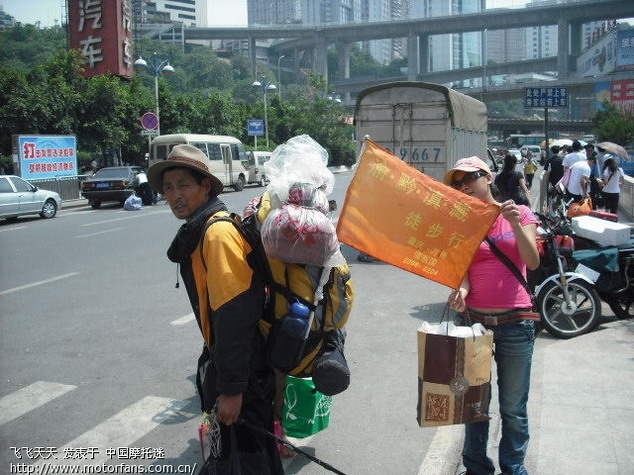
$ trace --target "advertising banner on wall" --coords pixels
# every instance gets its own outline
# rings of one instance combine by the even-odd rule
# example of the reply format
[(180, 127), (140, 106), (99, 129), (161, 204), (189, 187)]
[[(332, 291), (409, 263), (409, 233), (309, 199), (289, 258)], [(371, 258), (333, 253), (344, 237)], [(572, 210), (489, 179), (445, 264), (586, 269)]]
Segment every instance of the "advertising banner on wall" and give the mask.
[(628, 79), (630, 80), (614, 81), (611, 82), (611, 102), (624, 110), (633, 111), (634, 113), (634, 79)]
[(626, 30), (620, 30), (617, 34), (617, 60), (616, 69), (634, 69), (634, 29), (630, 29)]
[(77, 161), (76, 136), (48, 135), (20, 135), (14, 137), (14, 151), (17, 155), (18, 174), (25, 179), (42, 179), (66, 176), (74, 176), (78, 174)]
[(580, 55), (577, 60), (577, 70), (580, 76), (588, 77), (589, 76), (597, 76), (609, 73), (614, 71), (616, 67), (616, 63), (617, 39), (616, 30), (612, 30), (604, 36)]
[(84, 77), (90, 77), (97, 75), (110, 74), (128, 77), (133, 76), (132, 31), (132, 0), (68, 0), (70, 41), (72, 49), (79, 49), (83, 53), (85, 66)]

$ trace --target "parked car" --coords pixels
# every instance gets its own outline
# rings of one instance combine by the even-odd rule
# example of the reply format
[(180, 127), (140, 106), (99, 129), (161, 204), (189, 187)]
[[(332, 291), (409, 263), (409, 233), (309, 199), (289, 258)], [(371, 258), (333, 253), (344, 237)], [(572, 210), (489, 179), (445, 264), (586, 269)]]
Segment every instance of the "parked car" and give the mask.
[(258, 183), (260, 187), (266, 186), (269, 180), (264, 173), (263, 166), (270, 158), (272, 154), (271, 152), (261, 151), (251, 151), (247, 153), (247, 163), (245, 167), (248, 171), (248, 183)]
[(62, 206), (62, 201), (60, 196), (57, 192), (41, 189), (19, 177), (11, 175), (2, 175), (0, 178), (0, 218), (11, 219), (16, 219), (20, 216), (25, 215), (39, 214), (43, 218), (53, 218)]
[(83, 198), (88, 199), (92, 208), (97, 209), (101, 207), (102, 202), (113, 201), (120, 202), (122, 206), (126, 199), (134, 193), (134, 179), (140, 172), (144, 171), (143, 168), (134, 166), (119, 166), (117, 167), (107, 167), (99, 169), (96, 173), (89, 178), (83, 181), (81, 186)]

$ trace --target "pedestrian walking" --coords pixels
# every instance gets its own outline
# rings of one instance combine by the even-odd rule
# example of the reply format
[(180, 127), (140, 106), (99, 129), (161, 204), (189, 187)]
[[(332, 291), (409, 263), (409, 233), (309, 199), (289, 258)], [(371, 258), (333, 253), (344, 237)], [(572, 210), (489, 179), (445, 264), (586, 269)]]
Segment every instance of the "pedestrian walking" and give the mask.
[(564, 170), (563, 171), (562, 157), (560, 152), (561, 150), (559, 146), (553, 145), (551, 148), (551, 155), (547, 161), (544, 169), (548, 174), (548, 179), (549, 183), (553, 188), (557, 183), (562, 177)]
[(167, 253), (169, 259), (177, 264), (204, 340), (202, 353), (198, 361), (197, 382), (203, 412), (210, 413), (216, 411), (220, 431), (221, 453), (212, 456), (217, 473), (235, 473), (230, 465), (238, 459), (242, 473), (283, 474), (283, 469), (274, 440), (235, 422), (240, 419), (273, 433), (273, 401), (275, 393), (275, 376), (266, 356), (265, 341), (258, 324), (263, 315), (265, 293), (263, 284), (248, 263), (254, 252), (233, 223), (222, 221), (216, 222), (207, 229), (206, 224), (211, 218), (229, 216), (226, 206), (217, 196), (223, 191), (223, 183), (209, 171), (209, 160), (202, 151), (190, 145), (176, 145), (165, 160), (151, 166), (148, 173), (149, 185), (157, 192), (163, 194), (174, 215), (185, 222), (178, 231)]
[[(524, 464), (529, 438), (527, 407), (530, 383), (530, 375), (535, 333), (534, 322), (537, 315), (531, 312), (532, 304), (531, 297), (510, 268), (498, 258), (488, 243), (482, 242), (479, 247), (464, 279), (459, 288), (451, 293), (448, 300), (449, 307), (461, 313), (471, 321), (481, 322), (494, 333), (494, 355), (497, 369), (500, 415), (502, 422), (502, 436), (499, 446), (499, 465), (503, 474), (528, 475)], [(525, 278), (527, 268), (534, 269), (540, 264), (536, 243), (536, 229), (538, 221), (528, 207), (517, 204), (510, 200), (500, 202), (494, 198), (491, 188), (492, 176), (488, 166), (475, 156), (457, 161), (456, 166), (445, 174), (444, 182), (460, 191), (489, 203), (497, 203), (500, 207), (500, 214), (486, 235), (501, 252), (509, 258)], [(462, 455), (468, 475), (492, 475), (496, 473), (493, 461), (487, 455), (489, 421), (465, 424), (465, 439)]]
[(568, 200), (572, 199), (576, 202), (580, 202), (582, 199), (590, 197), (590, 177), (593, 169), (596, 163), (596, 154), (594, 154), (587, 158), (587, 159), (575, 162), (570, 168), (570, 177), (567, 188), (566, 199)]
[(624, 172), (622, 168), (617, 166), (616, 160), (613, 158), (609, 158), (605, 160), (602, 172), (603, 179), (600, 183), (602, 186), (601, 193), (604, 200), (605, 209), (611, 213), (618, 214), (618, 206), (621, 187), (624, 183)]
[(524, 165), (524, 174), (526, 182), (527, 189), (530, 190), (532, 189), (532, 184), (534, 176), (538, 168), (537, 163), (533, 159), (533, 155), (529, 152), (526, 157), (526, 161)]
[(512, 200), (516, 203), (528, 206), (530, 202), (530, 191), (527, 187), (523, 174), (515, 170), (517, 163), (517, 158), (512, 154), (505, 155), (502, 171), (495, 177), (495, 185), (498, 191), (498, 199), (501, 201)]
[(567, 153), (563, 159), (563, 163), (564, 171), (572, 166), (576, 162), (585, 160), (587, 157), (583, 152), (583, 148), (578, 140), (574, 140), (572, 144), (572, 152), (570, 152), (570, 149), (567, 149)]

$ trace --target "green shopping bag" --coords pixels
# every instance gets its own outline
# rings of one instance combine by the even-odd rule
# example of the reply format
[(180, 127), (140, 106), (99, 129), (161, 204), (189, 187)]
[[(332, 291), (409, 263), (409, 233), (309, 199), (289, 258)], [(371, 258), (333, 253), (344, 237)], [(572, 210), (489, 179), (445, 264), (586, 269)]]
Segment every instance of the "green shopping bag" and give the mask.
[(304, 438), (312, 435), (328, 427), (329, 423), (332, 398), (316, 391), (312, 379), (308, 378), (296, 378), (291, 376), (287, 376), (284, 403), (284, 413), (283, 426), (286, 435), (298, 438)]

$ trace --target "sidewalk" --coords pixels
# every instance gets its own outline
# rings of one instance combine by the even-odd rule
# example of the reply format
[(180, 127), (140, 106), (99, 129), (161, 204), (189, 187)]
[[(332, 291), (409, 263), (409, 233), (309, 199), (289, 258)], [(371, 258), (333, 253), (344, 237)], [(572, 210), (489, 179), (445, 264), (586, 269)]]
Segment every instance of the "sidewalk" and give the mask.
[[(634, 401), (634, 320), (616, 320), (608, 305), (603, 305), (601, 324), (590, 333), (568, 340), (556, 339), (544, 331), (537, 337), (534, 351), (528, 411), (531, 438), (526, 459), (527, 470), (532, 475), (622, 475), (634, 473), (634, 412), (632, 408)], [(488, 453), (498, 468), (497, 459), (501, 430), (496, 382), (495, 364), (492, 379), (491, 421)], [(541, 168), (533, 182), (532, 192), (534, 205), (538, 203)], [(456, 475), (466, 470), (460, 463), (455, 471)]]
[[(529, 474), (566, 475), (621, 475), (634, 473), (634, 435), (631, 430), (634, 425), (634, 413), (631, 409), (634, 398), (634, 364), (634, 320), (612, 320), (602, 324), (589, 334), (568, 340), (558, 340), (543, 331), (537, 339), (534, 354), (529, 402), (529, 420), (531, 438), (526, 463)], [(491, 409), (491, 423), (488, 453), (496, 464), (500, 434), (500, 423), (496, 390), (494, 386)], [(461, 464), (454, 473), (462, 473), (464, 469)]]

